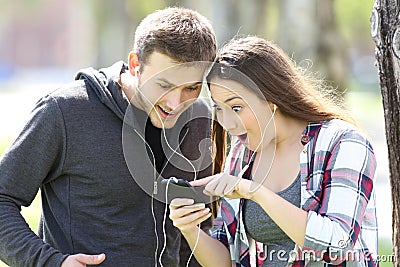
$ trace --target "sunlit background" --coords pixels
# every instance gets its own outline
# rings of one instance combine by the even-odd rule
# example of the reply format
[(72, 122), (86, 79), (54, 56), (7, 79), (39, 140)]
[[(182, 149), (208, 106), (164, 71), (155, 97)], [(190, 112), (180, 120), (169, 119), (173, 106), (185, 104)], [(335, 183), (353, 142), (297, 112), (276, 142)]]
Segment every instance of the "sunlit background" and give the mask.
[[(135, 0), (11, 0), (0, 0), (0, 155), (20, 130), (34, 104), (42, 95), (55, 89), (58, 84), (71, 81), (78, 69), (92, 66), (96, 68), (108, 66), (118, 60), (125, 60), (132, 46), (134, 30), (141, 19), (157, 9), (175, 5), (188, 7), (198, 11), (210, 19), (214, 27), (220, 46), (236, 35), (256, 35), (274, 41), (302, 66), (309, 67), (327, 80), (344, 95), (346, 105), (365, 129), (374, 145), (379, 164), (376, 188), (377, 192), (380, 255), (391, 255), (391, 205), (387, 155), (382, 106), (374, 55), (374, 44), (371, 38), (369, 19), (373, 4), (373, 0), (248, 0), (244, 1), (224, 0), (177, 1)], [(24, 216), (35, 231), (40, 213), (40, 201), (38, 197), (31, 206), (23, 209)], [(392, 262), (382, 262), (380, 266), (392, 266)]]

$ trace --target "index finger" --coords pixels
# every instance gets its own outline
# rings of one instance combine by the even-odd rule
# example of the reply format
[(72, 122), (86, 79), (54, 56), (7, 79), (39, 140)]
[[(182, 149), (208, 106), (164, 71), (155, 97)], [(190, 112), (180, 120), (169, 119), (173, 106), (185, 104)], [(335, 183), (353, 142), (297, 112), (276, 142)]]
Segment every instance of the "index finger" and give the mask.
[(205, 178), (195, 180), (190, 182), (190, 184), (194, 187), (198, 186), (202, 186), (206, 185), (216, 177), (214, 176), (210, 176)]
[(182, 206), (190, 205), (194, 204), (194, 200), (193, 199), (185, 198), (174, 198), (170, 203), (170, 208), (176, 208)]

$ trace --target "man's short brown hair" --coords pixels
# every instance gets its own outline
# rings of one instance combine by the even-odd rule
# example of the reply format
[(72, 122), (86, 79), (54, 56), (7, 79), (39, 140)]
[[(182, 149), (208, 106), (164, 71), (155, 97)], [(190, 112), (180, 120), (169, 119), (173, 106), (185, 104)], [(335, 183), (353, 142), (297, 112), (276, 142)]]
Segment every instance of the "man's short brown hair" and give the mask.
[(213, 61), (216, 55), (216, 37), (209, 20), (197, 12), (189, 9), (178, 7), (170, 7), (165, 9), (156, 11), (143, 19), (137, 28), (135, 33), (134, 46), (133, 52), (137, 53), (140, 64), (145, 65), (150, 55), (155, 51), (162, 53), (181, 63), (196, 61)]

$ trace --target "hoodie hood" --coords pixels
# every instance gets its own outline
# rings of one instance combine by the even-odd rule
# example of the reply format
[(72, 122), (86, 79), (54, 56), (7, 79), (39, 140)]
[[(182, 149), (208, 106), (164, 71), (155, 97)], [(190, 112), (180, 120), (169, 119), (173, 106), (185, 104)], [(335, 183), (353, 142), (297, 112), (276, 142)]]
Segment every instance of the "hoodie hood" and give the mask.
[(124, 62), (120, 61), (113, 64), (112, 66), (98, 70), (91, 67), (80, 70), (75, 76), (75, 80), (85, 80), (89, 86), (96, 94), (100, 101), (110, 109), (122, 120), (124, 120), (124, 115), (129, 103), (127, 99), (124, 96), (118, 82), (121, 72), (125, 71), (128, 67)]

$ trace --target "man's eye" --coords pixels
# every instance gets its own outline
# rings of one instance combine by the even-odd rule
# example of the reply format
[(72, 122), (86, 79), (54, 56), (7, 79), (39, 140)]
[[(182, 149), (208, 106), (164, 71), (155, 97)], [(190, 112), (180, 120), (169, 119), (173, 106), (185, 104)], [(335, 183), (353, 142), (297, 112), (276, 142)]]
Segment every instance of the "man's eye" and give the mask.
[(242, 108), (241, 106), (232, 106), (232, 110), (235, 112), (239, 112)]
[(157, 83), (160, 88), (165, 89), (169, 89), (170, 87), (170, 85), (169, 84)]
[(200, 87), (200, 85), (196, 85), (192, 86), (186, 87), (187, 90), (194, 91), (199, 89)]

